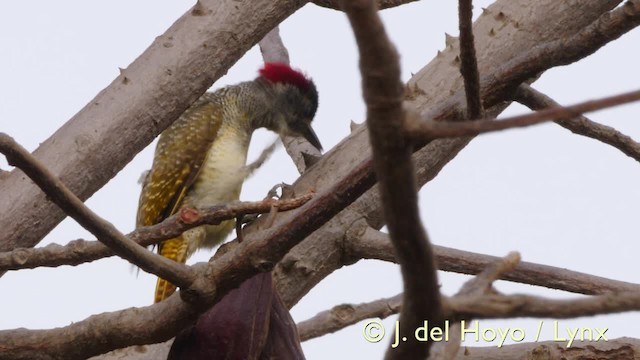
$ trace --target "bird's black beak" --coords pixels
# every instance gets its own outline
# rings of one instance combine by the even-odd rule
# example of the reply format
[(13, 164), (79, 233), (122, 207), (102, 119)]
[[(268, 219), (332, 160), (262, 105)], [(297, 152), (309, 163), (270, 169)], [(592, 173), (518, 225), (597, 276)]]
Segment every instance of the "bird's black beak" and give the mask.
[(317, 136), (311, 126), (311, 124), (306, 124), (301, 130), (301, 135), (310, 143), (317, 149), (322, 152), (322, 146)]

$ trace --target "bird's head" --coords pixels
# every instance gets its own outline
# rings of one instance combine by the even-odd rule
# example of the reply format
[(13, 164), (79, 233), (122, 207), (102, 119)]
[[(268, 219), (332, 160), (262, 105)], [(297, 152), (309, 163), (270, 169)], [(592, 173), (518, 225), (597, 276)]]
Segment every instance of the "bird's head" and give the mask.
[(289, 65), (280, 63), (265, 63), (264, 67), (259, 72), (259, 78), (264, 79), (275, 96), (278, 116), (273, 124), (270, 126), (272, 130), (284, 135), (293, 136), (302, 136), (319, 150), (323, 149), (316, 135), (311, 126), (311, 122), (316, 112), (318, 105), (318, 95), (314, 82), (299, 71), (292, 69)]

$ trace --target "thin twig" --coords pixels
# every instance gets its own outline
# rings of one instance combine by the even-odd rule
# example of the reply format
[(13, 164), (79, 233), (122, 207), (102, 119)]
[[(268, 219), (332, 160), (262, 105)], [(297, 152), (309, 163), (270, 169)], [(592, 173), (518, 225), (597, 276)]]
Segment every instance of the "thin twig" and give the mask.
[(472, 0), (459, 0), (459, 8), (460, 54), (461, 66), (460, 71), (463, 76), (467, 107), (467, 119), (475, 119), (483, 117), (482, 101), (480, 95), (480, 81), (474, 41), (472, 22), (473, 7)]
[[(173, 215), (162, 222), (151, 226), (139, 228), (127, 235), (129, 239), (143, 246), (153, 245), (161, 241), (175, 237), (194, 227), (206, 224), (214, 224), (240, 216), (250, 214), (261, 214), (270, 212), (274, 205), (280, 211), (286, 211), (299, 207), (312, 198), (311, 193), (295, 198), (282, 200), (268, 199), (256, 202), (236, 202), (200, 209), (196, 212), (190, 212), (189, 222), (185, 222), (180, 213)], [(75, 240), (65, 245), (52, 244), (39, 248), (22, 248), (8, 252), (0, 253), (0, 271), (37, 268), (35, 267), (55, 267), (63, 265), (76, 265), (115, 255), (114, 251), (97, 241)]]
[(118, 255), (144, 270), (159, 276), (182, 288), (188, 288), (195, 279), (195, 274), (190, 268), (149, 251), (134, 242), (119, 231), (110, 223), (101, 218), (91, 210), (56, 177), (31, 154), (6, 134), (0, 132), (0, 152), (4, 154), (10, 164), (20, 169), (47, 194), (50, 200), (60, 207), (66, 214), (70, 216)]
[[(400, 67), (397, 53), (387, 36), (372, 0), (343, 1), (343, 6), (352, 26), (360, 54), (360, 69), (362, 76), (363, 95), (367, 108), (367, 120), (375, 170), (379, 185), (386, 223), (401, 266), (405, 291), (400, 321), (400, 334), (410, 334), (426, 320), (434, 324), (440, 324), (441, 318), (439, 289), (432, 250), (418, 213), (415, 173), (411, 158), (413, 147), (405, 138), (403, 133), (405, 118), (403, 106), (404, 90), (400, 77)], [(386, 352), (385, 359), (422, 359), (427, 356), (432, 342), (419, 342), (412, 338), (400, 347)]]
[[(595, 139), (615, 147), (628, 156), (640, 162), (640, 144), (628, 136), (611, 127), (597, 123), (584, 116), (577, 116), (570, 119), (555, 120), (555, 123), (569, 130), (574, 133)], [(561, 106), (556, 101), (544, 94), (526, 84), (522, 84), (518, 89), (515, 94), (514, 100), (528, 107), (532, 110), (538, 110), (547, 108)]]
[(570, 106), (565, 107), (561, 106), (555, 106), (527, 114), (510, 117), (502, 120), (484, 119), (463, 122), (423, 121), (416, 121), (414, 116), (414, 121), (408, 122), (407, 127), (407, 132), (411, 137), (423, 140), (430, 140), (440, 138), (446, 138), (476, 135), (483, 133), (533, 125), (554, 120), (574, 118), (582, 113), (603, 109), (640, 100), (640, 90), (634, 91), (595, 100), (586, 101)]
[(259, 168), (265, 163), (274, 152), (277, 148), (279, 141), (276, 140), (270, 145), (263, 150), (258, 158), (251, 163), (244, 166), (241, 170), (244, 180), (249, 177)]

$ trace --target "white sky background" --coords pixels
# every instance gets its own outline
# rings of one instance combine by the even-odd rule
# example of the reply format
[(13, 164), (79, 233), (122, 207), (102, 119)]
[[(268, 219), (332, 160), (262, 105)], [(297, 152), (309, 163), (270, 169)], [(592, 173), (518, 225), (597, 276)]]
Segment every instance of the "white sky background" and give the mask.
[[(420, 193), (423, 219), (434, 244), (501, 256), (515, 249), (527, 260), (637, 283), (640, 224), (637, 219), (640, 200), (640, 164), (607, 145), (572, 134), (553, 123), (482, 136), (473, 141)], [(125, 68), (192, 5), (192, 1), (33, 1), (23, 2), (0, 1), (0, 129), (32, 151), (118, 75), (118, 67)], [(128, 263), (115, 257), (79, 266), (11, 272), (0, 278), (0, 328), (48, 328), (66, 325), (97, 313), (150, 304), (156, 279), (142, 272), (137, 278)], [(364, 121), (355, 43), (345, 15), (309, 4), (282, 24), (281, 33), (294, 63), (314, 78), (320, 93), (320, 107), (313, 126), (326, 150), (330, 149), (349, 133), (349, 120)], [(636, 30), (577, 64), (547, 72), (534, 86), (565, 104), (636, 89), (640, 83), (638, 67), (640, 32)], [(456, 1), (423, 1), (382, 12), (388, 30), (402, 57), (403, 81), (424, 66), (444, 45), (444, 33), (457, 34)], [(397, 266), (373, 261), (364, 261), (338, 271), (316, 287), (292, 311), (298, 322), (337, 304), (365, 302), (397, 294), (402, 288)], [(86, 203), (125, 233), (133, 229), (139, 192), (138, 177), (151, 164), (153, 144), (140, 153), (128, 166)], [(389, 342), (370, 344), (362, 339), (362, 323), (334, 334), (303, 343), (308, 359), (381, 357)], [(298, 174), (282, 148), (244, 186), (242, 200), (260, 200), (274, 183), (294, 181)], [(608, 327), (607, 337), (640, 336), (638, 312), (561, 322), (562, 327)], [(592, 119), (613, 126), (636, 139), (640, 139), (639, 104), (589, 114)], [(212, 88), (253, 78), (263, 59), (255, 47)], [(93, 237), (68, 218), (39, 245)], [(526, 329), (526, 341), (532, 340), (538, 320), (518, 319), (507, 321), (480, 322), (482, 327), (520, 327)], [(499, 282), (496, 287), (507, 293), (523, 293), (562, 297), (575, 296), (534, 287)], [(453, 294), (468, 277), (439, 273), (444, 293)], [(260, 130), (254, 136), (249, 158), (254, 158), (276, 136)], [(552, 338), (551, 321), (544, 321), (543, 338)], [(210, 253), (198, 253), (190, 262), (208, 260)], [(476, 1), (476, 14), (491, 1)], [(524, 108), (513, 105), (507, 114), (522, 113)], [(469, 340), (464, 345), (497, 345)], [(391, 333), (394, 317), (384, 322)], [(2, 157), (0, 168), (9, 168)]]

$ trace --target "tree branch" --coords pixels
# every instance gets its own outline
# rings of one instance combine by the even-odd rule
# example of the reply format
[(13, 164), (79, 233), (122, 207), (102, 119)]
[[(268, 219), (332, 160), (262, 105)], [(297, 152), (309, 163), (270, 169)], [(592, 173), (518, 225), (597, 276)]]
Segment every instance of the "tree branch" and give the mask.
[(424, 121), (414, 118), (407, 122), (407, 134), (413, 138), (430, 140), (440, 138), (469, 136), (483, 133), (533, 125), (554, 120), (566, 121), (578, 116), (582, 113), (599, 110), (640, 100), (640, 90), (634, 91), (595, 100), (586, 101), (575, 105), (565, 107), (557, 105), (527, 114), (510, 117), (502, 120), (484, 119), (461, 122), (449, 122), (428, 120)]
[(49, 199), (118, 255), (144, 270), (166, 279), (177, 286), (187, 288), (195, 281), (195, 275), (189, 267), (148, 251), (128, 238), (109, 223), (90, 210), (86, 205), (71, 192), (61, 180), (56, 177), (27, 151), (6, 134), (0, 132), (0, 152), (6, 156), (8, 163), (20, 169), (42, 189)]
[[(588, 295), (604, 294), (614, 292), (625, 292), (640, 291), (640, 285), (609, 279), (556, 267), (526, 262), (520, 262), (513, 270), (503, 274), (500, 279), (521, 283)], [(362, 232), (347, 238), (344, 245), (347, 259), (354, 263), (358, 259), (373, 259), (396, 262), (393, 247), (387, 234), (371, 228), (368, 228)], [(474, 275), (479, 273), (489, 265), (501, 259), (497, 257), (433, 245), (439, 270)]]
[[(559, 119), (554, 121), (559, 125), (569, 130), (573, 133), (589, 137), (610, 145), (616, 148), (628, 156), (640, 162), (640, 144), (628, 136), (611, 127), (597, 123), (583, 116), (577, 116), (570, 119)], [(538, 110), (547, 108), (561, 106), (549, 97), (526, 84), (521, 84), (515, 94), (514, 100), (533, 110)]]
[(474, 40), (472, 25), (472, 21), (473, 9), (472, 0), (459, 0), (459, 20), (460, 42), (460, 61), (461, 67), (460, 71), (463, 76), (467, 107), (466, 115), (467, 119), (476, 119), (482, 117), (483, 112), (482, 103), (480, 95), (480, 82)]
[[(278, 211), (286, 211), (299, 207), (311, 199), (313, 195), (309, 194), (295, 198), (279, 200), (267, 199), (257, 202), (235, 202), (197, 210), (190, 208), (186, 217), (182, 212), (175, 214), (156, 225), (138, 228), (126, 236), (133, 241), (143, 246), (148, 246), (177, 236), (185, 231), (194, 227), (206, 224), (216, 224), (223, 220), (233, 219), (241, 215), (267, 213), (276, 207)], [(0, 271), (13, 270), (42, 267), (55, 267), (63, 265), (76, 265), (115, 255), (109, 248), (97, 241), (74, 240), (65, 245), (51, 244), (41, 248), (20, 248), (10, 252), (0, 253)]]
[[(400, 67), (396, 51), (385, 33), (384, 27), (376, 11), (373, 0), (345, 1), (343, 6), (352, 26), (360, 54), (360, 69), (362, 76), (363, 95), (367, 108), (367, 121), (373, 154), (373, 161), (378, 182), (387, 226), (401, 267), (405, 292), (400, 320), (400, 332), (407, 335), (427, 319), (435, 324), (439, 324), (441, 320), (439, 288), (432, 251), (425, 231), (422, 226), (418, 210), (415, 174), (411, 158), (413, 146), (405, 140), (403, 132), (405, 113), (402, 105), (404, 94), (403, 86), (400, 80)], [(430, 342), (419, 342), (414, 340), (406, 342), (402, 347), (387, 351), (385, 359), (423, 359), (429, 352)]]

